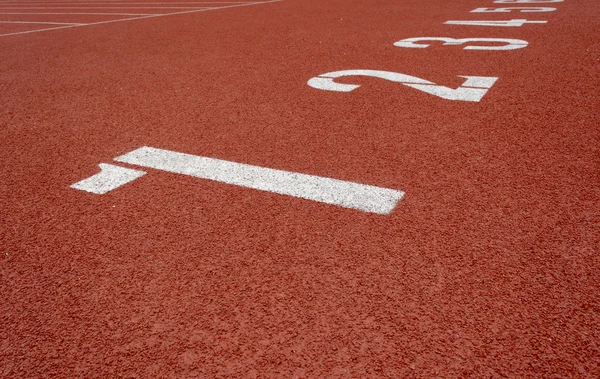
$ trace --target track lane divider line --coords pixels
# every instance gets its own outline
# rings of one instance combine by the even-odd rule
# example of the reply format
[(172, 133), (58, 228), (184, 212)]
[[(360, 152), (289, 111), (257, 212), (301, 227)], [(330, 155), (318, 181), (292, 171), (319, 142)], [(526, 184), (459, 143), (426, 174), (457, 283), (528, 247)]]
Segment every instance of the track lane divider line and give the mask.
[(83, 23), (70, 23), (50, 22), (45, 22), (25, 21), (0, 21), (0, 24), (32, 24), (53, 25), (87, 25)]
[[(99, 13), (71, 12), (0, 12), (0, 15), (103, 15), (112, 16), (110, 15), (119, 16), (145, 16), (158, 15), (156, 14), (148, 14), (126, 13)], [(89, 25), (88, 23), (84, 25)]]
[(105, 4), (133, 5), (142, 4), (152, 5), (159, 4), (178, 4), (197, 5), (220, 4), (245, 4), (254, 3), (254, 1), (234, 2), (122, 2), (118, 1), (106, 2), (43, 2), (4, 2), (0, 1), (0, 4), (17, 5), (25, 5), (29, 4), (33, 5), (37, 4), (58, 5), (68, 5), (73, 4), (77, 5), (86, 4), (98, 5)]
[(24, 10), (28, 9), (35, 10), (45, 9), (52, 10), (82, 9), (190, 9), (197, 10), (202, 9), (208, 7), (197, 6), (191, 7), (187, 6), (167, 7), (140, 6), (103, 6), (97, 7), (87, 6), (83, 7), (79, 6), (67, 6), (45, 7), (17, 7), (11, 6), (7, 7), (3, 6), (0, 6), (0, 10)]
[(194, 10), (178, 12), (162, 14), (155, 14), (138, 17), (127, 18), (123, 19), (102, 21), (98, 22), (90, 23), (83, 25), (70, 25), (51, 28), (41, 29), (26, 31), (3, 34), (0, 34), (0, 37), (12, 36), (17, 35), (27, 34), (45, 31), (55, 30), (88, 26), (106, 24), (126, 21), (130, 21), (150, 18), (185, 14), (196, 13), (206, 11), (224, 9), (255, 5), (259, 5), (280, 2), (285, 0), (269, 0), (265, 1), (250, 3), (242, 3), (231, 5), (216, 7), (206, 8)]

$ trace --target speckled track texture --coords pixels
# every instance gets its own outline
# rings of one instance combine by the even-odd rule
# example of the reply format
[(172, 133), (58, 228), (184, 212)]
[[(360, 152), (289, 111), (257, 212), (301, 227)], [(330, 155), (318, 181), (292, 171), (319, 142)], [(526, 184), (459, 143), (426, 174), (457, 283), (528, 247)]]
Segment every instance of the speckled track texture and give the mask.
[[(516, 6), (487, 0), (292, 0), (242, 6), (212, 3), (198, 8), (148, 9), (148, 4), (103, 3), (94, 9), (60, 9), (70, 4), (28, 1), (0, 2), (0, 200), (0, 378), (600, 378), (600, 43), (600, 8), (597, 0), (573, 0), (525, 6), (557, 8), (545, 13), (471, 13), (472, 9)], [(100, 196), (70, 186), (97, 173), (100, 162), (139, 169), (113, 160), (143, 146), (399, 190), (407, 193), (388, 216), (157, 170)], [(410, 75), (455, 89), (465, 81), (459, 75), (498, 77), (480, 102), (450, 101), (389, 80), (357, 76), (334, 79), (337, 83), (360, 84), (353, 92), (325, 91), (306, 85), (310, 79), (326, 73), (354, 69), (382, 70)], [(504, 51), (474, 50), (433, 41), (428, 48), (396, 47), (394, 42), (413, 37), (506, 38), (528, 41), (526, 48)], [(518, 27), (447, 25), (448, 20), (511, 20), (547, 20)], [(150, 14), (155, 16), (114, 16), (106, 13)], [(161, 7), (184, 5), (162, 0)], [(22, 33), (52, 27), (60, 29)]]

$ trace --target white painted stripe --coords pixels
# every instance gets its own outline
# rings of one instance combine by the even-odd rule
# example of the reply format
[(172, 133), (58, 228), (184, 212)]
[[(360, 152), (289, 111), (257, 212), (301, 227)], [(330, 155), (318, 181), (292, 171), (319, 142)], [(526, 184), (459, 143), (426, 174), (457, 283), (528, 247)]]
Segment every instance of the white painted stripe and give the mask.
[(0, 21), (0, 24), (29, 24), (58, 25), (84, 25), (86, 24), (78, 23), (69, 23), (49, 22), (42, 22), (22, 21)]
[(143, 147), (116, 158), (116, 161), (204, 179), (212, 180), (229, 184), (296, 197), (358, 210), (380, 214), (389, 214), (403, 196), (404, 192), (396, 190), (334, 179), (262, 167), (205, 157), (198, 156), (160, 149), (149, 147)]
[(513, 19), (511, 20), (466, 20), (462, 21), (454, 20), (444, 22), (444, 24), (451, 25), (479, 26), (498, 27), (520, 27), (526, 24), (544, 24), (548, 21), (529, 21), (525, 19)]
[[(186, 14), (197, 13), (206, 11), (217, 10), (239, 7), (256, 5), (260, 5), (284, 1), (282, 0), (269, 0), (265, 1), (248, 3), (241, 3), (233, 5), (229, 5), (216, 7), (206, 8), (195, 10), (186, 11), (161, 14), (152, 14), (122, 19), (110, 20), (91, 23), (83, 25), (71, 25), (49, 28), (2, 34), (0, 34), (0, 37), (12, 36), (46, 31), (88, 26), (105, 24), (118, 22), (138, 20), (159, 17)], [(36, 14), (34, 13), (0, 13), (1, 14)], [(39, 13), (42, 14), (52, 14), (50, 13)], [(85, 15), (90, 13), (81, 13)], [(109, 13), (108, 15), (117, 15)], [(77, 14), (75, 13), (66, 13), (69, 14)]]
[[(0, 15), (106, 15), (111, 16), (109, 15), (116, 16), (157, 16), (157, 14), (147, 14), (125, 13), (96, 13), (74, 12), (76, 13), (70, 12), (46, 12), (42, 13), (38, 12), (33, 13), (27, 12), (0, 12)], [(79, 24), (82, 25), (91, 25), (88, 23), (86, 24)]]
[(171, 4), (173, 5), (180, 4), (196, 5), (215, 4), (250, 4), (255, 3), (254, 1), (234, 2), (220, 2), (216, 1), (200, 2), (122, 2), (118, 1), (104, 2), (84, 2), (43, 2), (45, 1), (37, 2), (25, 2), (5, 1), (7, 2), (0, 1), (0, 4), (5, 4), (24, 5), (29, 4), (36, 5), (34, 4), (59, 5), (81, 5), (85, 4), (100, 5), (106, 4), (133, 5), (143, 4), (148, 5)]
[(80, 9), (201, 9), (205, 8), (200, 6), (192, 7), (185, 6), (173, 7), (163, 7), (141, 6), (134, 6), (136, 7), (128, 6), (117, 6), (119, 7), (112, 6), (90, 7), (81, 7), (77, 6), (71, 7), (72, 6), (49, 7), (12, 7), (14, 6), (6, 7), (1, 7), (0, 5), (0, 10), (23, 10), (27, 9), (36, 10), (44, 9), (55, 10)]
[(96, 194), (105, 194), (146, 174), (146, 172), (107, 164), (98, 164), (101, 170), (99, 173), (72, 185), (71, 188), (85, 191)]

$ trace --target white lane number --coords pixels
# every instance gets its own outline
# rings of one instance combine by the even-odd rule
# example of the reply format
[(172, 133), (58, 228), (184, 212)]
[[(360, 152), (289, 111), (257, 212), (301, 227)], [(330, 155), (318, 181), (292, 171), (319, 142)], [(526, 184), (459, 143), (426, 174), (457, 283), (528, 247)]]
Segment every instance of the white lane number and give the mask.
[(526, 24), (544, 24), (548, 21), (532, 21), (524, 19), (513, 19), (511, 20), (496, 20), (492, 21), (486, 20), (453, 20), (447, 21), (443, 24), (452, 25), (479, 26), (502, 27), (520, 27)]
[(360, 87), (360, 85), (352, 84), (346, 84), (335, 82), (334, 79), (350, 76), (365, 76), (378, 78), (398, 83), (447, 100), (458, 101), (479, 102), (496, 81), (498, 77), (470, 76), (458, 76), (466, 79), (462, 85), (455, 89), (439, 85), (430, 81), (404, 74), (395, 72), (372, 70), (359, 69), (357, 70), (346, 70), (326, 73), (310, 79), (307, 84), (314, 88), (328, 91), (345, 92), (350, 92)]
[[(445, 37), (416, 37), (401, 40), (394, 43), (394, 46), (406, 48), (428, 48), (430, 44), (416, 42), (431, 41), (439, 41), (444, 42), (443, 45), (463, 45), (468, 44), (462, 49), (467, 50), (514, 50), (523, 48), (527, 46), (529, 42), (518, 39), (494, 38), (469, 38), (457, 39)], [(471, 43), (487, 43), (502, 44), (500, 45), (471, 45)]]
[(556, 8), (548, 7), (518, 7), (496, 8), (487, 8), (478, 8), (471, 11), (471, 13), (508, 13), (514, 11), (512, 10), (517, 10), (524, 13), (549, 12), (556, 11)]
[(494, 3), (501, 4), (535, 4), (554, 3), (559, 3), (565, 1), (563, 0), (495, 0)]

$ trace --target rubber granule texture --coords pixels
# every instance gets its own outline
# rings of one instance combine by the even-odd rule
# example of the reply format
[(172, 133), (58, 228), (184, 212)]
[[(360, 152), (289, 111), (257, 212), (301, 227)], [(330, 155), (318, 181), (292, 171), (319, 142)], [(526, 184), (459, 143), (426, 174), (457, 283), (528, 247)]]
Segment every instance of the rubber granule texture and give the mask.
[[(596, 0), (574, 0), (542, 5), (558, 8), (550, 13), (469, 13), (477, 7), (501, 7), (491, 1), (393, 0), (287, 0), (273, 3), (0, 37), (0, 378), (504, 378), (600, 378), (600, 256), (599, 9)], [(407, 194), (387, 217), (156, 170), (103, 196), (72, 189), (70, 185), (97, 173), (99, 164), (144, 146), (402, 190)], [(480, 103), (448, 101), (388, 80), (364, 77), (337, 78), (336, 82), (362, 85), (351, 93), (322, 91), (306, 85), (308, 80), (326, 72), (364, 68), (402, 73), (456, 89), (464, 80), (459, 75), (499, 77)], [(508, 51), (473, 51), (436, 42), (424, 50), (395, 47), (394, 42), (410, 37), (509, 38), (529, 41), (527, 48)], [(521, 19), (549, 21), (520, 27), (488, 27), (444, 25), (447, 20), (500, 20)], [(2, 25), (2, 33), (32, 29)]]

